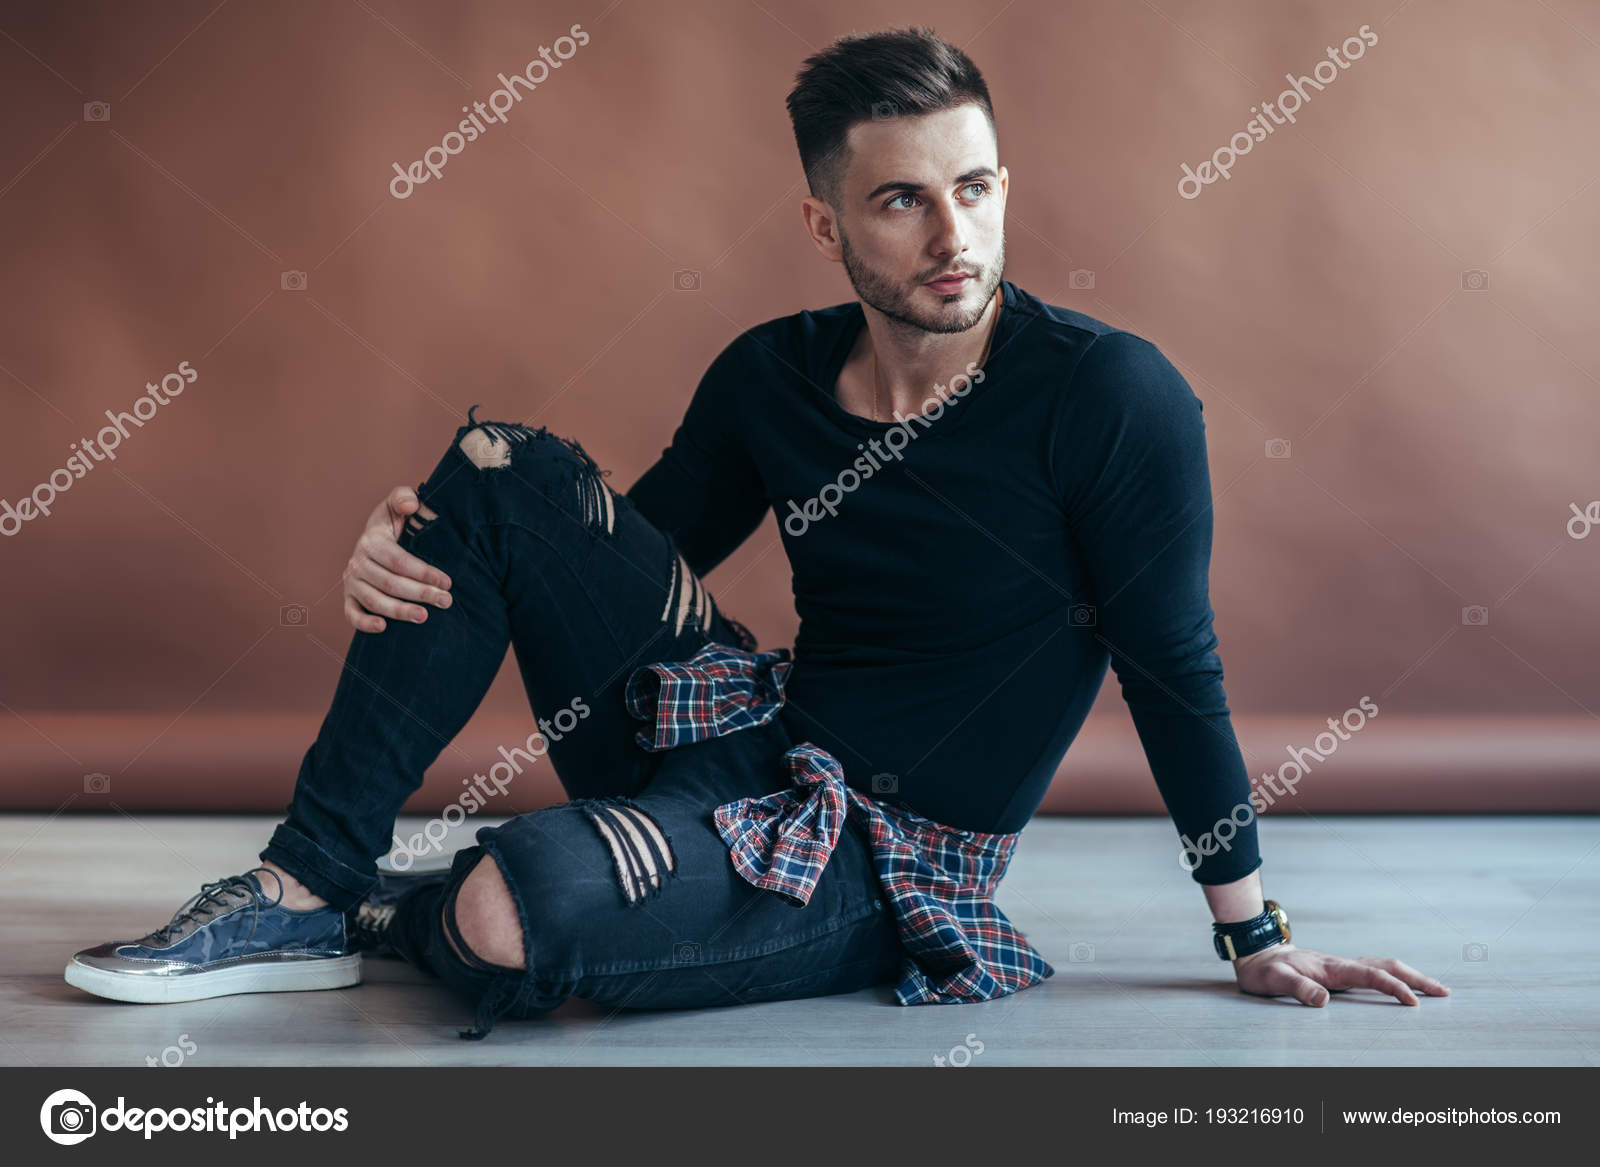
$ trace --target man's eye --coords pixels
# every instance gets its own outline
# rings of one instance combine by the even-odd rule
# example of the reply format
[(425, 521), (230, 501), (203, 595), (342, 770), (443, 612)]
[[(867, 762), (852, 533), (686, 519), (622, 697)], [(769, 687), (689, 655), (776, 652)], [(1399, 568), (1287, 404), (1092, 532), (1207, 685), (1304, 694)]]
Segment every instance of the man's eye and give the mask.
[(981, 181), (975, 181), (968, 184), (964, 189), (970, 191), (976, 188), (979, 193), (976, 197), (981, 197), (988, 189), (987, 184)]
[(916, 197), (907, 192), (903, 192), (891, 198), (885, 205), (887, 207), (893, 207), (893, 205), (903, 199), (911, 199)]

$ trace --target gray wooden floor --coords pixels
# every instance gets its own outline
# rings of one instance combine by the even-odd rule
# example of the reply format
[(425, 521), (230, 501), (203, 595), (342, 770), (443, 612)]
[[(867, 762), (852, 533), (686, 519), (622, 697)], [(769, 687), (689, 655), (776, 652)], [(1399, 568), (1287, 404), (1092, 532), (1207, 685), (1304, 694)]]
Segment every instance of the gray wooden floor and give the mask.
[(403, 964), (368, 959), (364, 985), (330, 992), (242, 996), (166, 1006), (122, 1005), (89, 997), (63, 983), (61, 967), (76, 948), (144, 933), (160, 923), (203, 882), (250, 868), (274, 820), (265, 817), (25, 816), (0, 816), (0, 1065), (137, 1065), (152, 1057), (191, 1066), (536, 1064), (925, 1065), (959, 1045), (975, 1065), (1600, 1065), (1600, 822), (1593, 818), (1287, 818), (1263, 823), (1265, 889), (1289, 910), (1300, 945), (1343, 955), (1394, 955), (1445, 981), (1454, 995), (1408, 1007), (1366, 991), (1341, 994), (1322, 1010), (1242, 995), (1211, 951), (1203, 893), (1178, 866), (1170, 825), (1159, 819), (1039, 819), (1028, 827), (998, 902), (1058, 970), (1054, 979), (1011, 997), (976, 1005), (899, 1008), (887, 988), (845, 996), (701, 1011), (619, 1013), (575, 1001), (539, 1021), (502, 1021), (483, 1043), (456, 1039), (469, 1019), (463, 1004)]

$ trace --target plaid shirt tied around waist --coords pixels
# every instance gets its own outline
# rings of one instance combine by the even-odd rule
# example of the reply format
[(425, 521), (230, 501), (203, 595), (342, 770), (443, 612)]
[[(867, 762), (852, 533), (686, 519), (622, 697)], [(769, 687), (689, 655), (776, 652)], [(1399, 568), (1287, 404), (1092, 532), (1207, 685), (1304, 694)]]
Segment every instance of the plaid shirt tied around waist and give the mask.
[[(798, 906), (807, 905), (849, 817), (864, 825), (878, 880), (896, 918), (899, 938), (908, 955), (895, 994), (901, 1006), (986, 1001), (1040, 983), (1055, 971), (991, 900), (1008, 867), (1020, 832), (997, 834), (960, 830), (865, 796), (846, 784), (839, 760), (813, 744), (804, 742), (784, 753), (788, 788), (759, 798), (746, 797), (715, 807), (714, 821), (743, 879)], [(654, 724), (635, 735), (642, 748), (654, 752), (765, 724), (777, 716), (793, 661), (789, 649), (750, 653), (711, 641), (688, 661), (653, 663), (631, 674), (624, 698), (631, 714)]]

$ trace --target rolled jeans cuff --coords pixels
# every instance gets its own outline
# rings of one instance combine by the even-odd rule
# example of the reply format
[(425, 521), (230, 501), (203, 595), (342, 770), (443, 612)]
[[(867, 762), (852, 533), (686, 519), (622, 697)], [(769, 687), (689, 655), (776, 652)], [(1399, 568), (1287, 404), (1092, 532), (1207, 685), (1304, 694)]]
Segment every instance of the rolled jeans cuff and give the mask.
[(296, 878), (310, 891), (340, 910), (348, 910), (363, 899), (376, 882), (376, 872), (362, 872), (346, 864), (319, 846), (307, 836), (285, 823), (279, 823), (268, 844), (259, 854), (260, 859), (271, 861)]

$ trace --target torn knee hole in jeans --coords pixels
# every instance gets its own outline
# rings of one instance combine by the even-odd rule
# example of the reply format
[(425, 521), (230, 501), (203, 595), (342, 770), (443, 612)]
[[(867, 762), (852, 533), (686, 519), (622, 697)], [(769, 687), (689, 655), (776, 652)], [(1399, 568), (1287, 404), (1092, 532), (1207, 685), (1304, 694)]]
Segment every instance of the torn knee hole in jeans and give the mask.
[(512, 464), (511, 446), (530, 440), (531, 432), (525, 426), (502, 423), (479, 423), (460, 439), (459, 446), (479, 469), (506, 469)]
[(477, 422), (474, 415), (475, 405), (468, 412), (468, 422), (474, 428), (464, 435), (458, 445), (481, 471), (502, 471), (511, 469), (514, 447), (537, 441), (555, 441), (578, 458), (560, 486), (563, 490), (575, 491), (580, 521), (592, 532), (615, 533), (618, 504), (626, 502), (603, 481), (610, 471), (601, 469), (577, 441), (551, 432), (545, 427), (531, 428), (521, 423)]
[(676, 861), (670, 840), (651, 816), (625, 795), (604, 798), (576, 800), (574, 804), (584, 812), (610, 850), (615, 872), (627, 903), (631, 906), (641, 905), (648, 896), (659, 894), (663, 884), (663, 875), (676, 877)]

